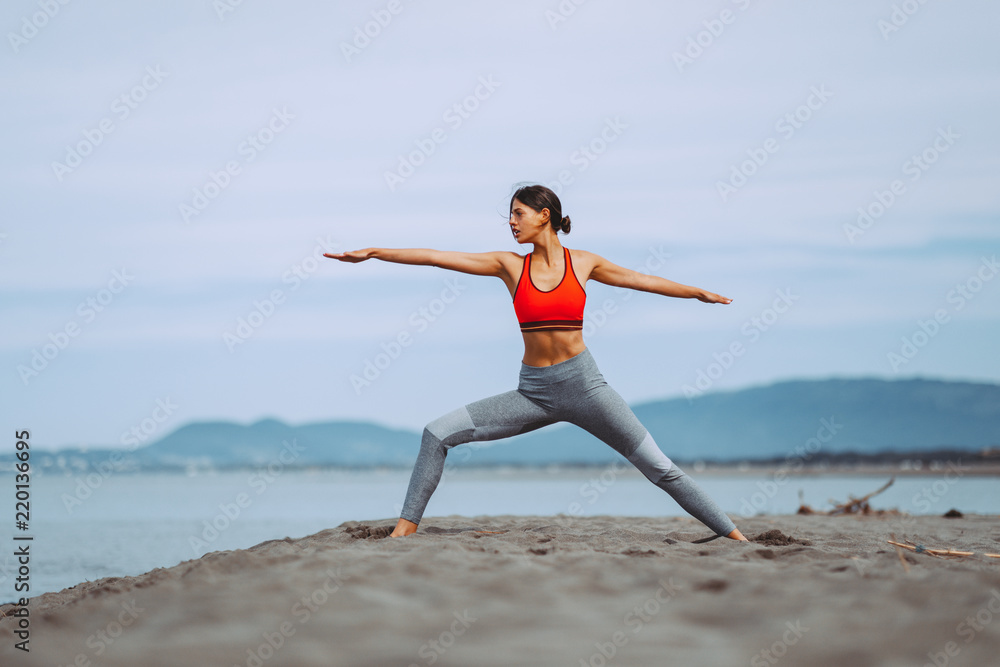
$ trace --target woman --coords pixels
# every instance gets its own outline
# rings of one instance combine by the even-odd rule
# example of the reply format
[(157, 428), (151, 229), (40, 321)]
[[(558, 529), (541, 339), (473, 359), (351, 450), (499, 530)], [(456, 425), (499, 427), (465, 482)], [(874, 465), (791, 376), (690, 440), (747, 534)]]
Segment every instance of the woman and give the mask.
[(475, 401), (431, 421), (423, 430), (421, 446), (411, 477), (400, 518), (390, 537), (414, 534), (430, 497), (440, 481), (448, 449), (459, 444), (510, 437), (562, 421), (574, 423), (607, 443), (640, 470), (648, 479), (671, 495), (687, 511), (721, 536), (746, 541), (745, 537), (705, 492), (665, 456), (619, 394), (606, 383), (582, 338), (585, 284), (590, 278), (609, 285), (713, 303), (730, 304), (731, 299), (700, 289), (620, 267), (591, 252), (563, 248), (556, 232), (569, 233), (571, 221), (562, 215), (561, 202), (552, 190), (539, 184), (518, 188), (511, 198), (509, 225), (517, 243), (533, 243), (533, 251), (525, 256), (506, 251), (469, 253), (423, 249), (369, 248), (324, 256), (349, 262), (359, 262), (373, 257), (384, 261), (435, 266), (471, 274), (500, 277), (510, 291), (526, 347), (521, 366), (518, 389)]

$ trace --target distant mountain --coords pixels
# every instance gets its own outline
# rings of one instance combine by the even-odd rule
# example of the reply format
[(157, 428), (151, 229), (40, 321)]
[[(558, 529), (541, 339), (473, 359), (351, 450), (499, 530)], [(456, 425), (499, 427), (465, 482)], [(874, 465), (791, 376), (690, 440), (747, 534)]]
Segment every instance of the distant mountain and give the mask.
[[(974, 451), (1000, 446), (1000, 385), (930, 380), (830, 379), (814, 381), (784, 381), (767, 386), (638, 404), (632, 408), (668, 457), (680, 461), (708, 460), (729, 461), (829, 455), (850, 452), (868, 455), (884, 452), (928, 452), (946, 449)], [(342, 421), (292, 426), (270, 418), (247, 426), (226, 422), (204, 422), (185, 425), (152, 444), (111, 458), (116, 449), (66, 449), (56, 453), (36, 453), (32, 460), (37, 469), (83, 471), (121, 456), (125, 470), (286, 466), (412, 467), (419, 449), (421, 432), (391, 429), (367, 422)], [(451, 450), (447, 460), (455, 465), (576, 463), (597, 464), (614, 461), (618, 455), (607, 445), (576, 425), (558, 424), (503, 440), (461, 445)], [(15, 460), (11, 454), (0, 458), (3, 468), (9, 469)]]
[(244, 465), (255, 466), (276, 462), (297, 466), (321, 465), (356, 466), (387, 465), (392, 466), (411, 465), (415, 459), (414, 441), (419, 446), (419, 435), (407, 430), (396, 430), (370, 423), (343, 421), (292, 426), (273, 419), (267, 419), (245, 426), (227, 422), (202, 422), (183, 426), (150, 446), (135, 451), (135, 457), (143, 467), (163, 464), (182, 467), (191, 462), (208, 463), (224, 467)]
[[(636, 405), (633, 410), (665, 451), (672, 451), (685, 458), (748, 459), (787, 454), (817, 438), (824, 452), (918, 452), (944, 448), (970, 450), (1000, 446), (1000, 385), (918, 379), (889, 380), (879, 379), (830, 379), (821, 381), (788, 381), (736, 391), (706, 394), (689, 402), (684, 398)], [(838, 426), (835, 434), (823, 428), (823, 419)]]

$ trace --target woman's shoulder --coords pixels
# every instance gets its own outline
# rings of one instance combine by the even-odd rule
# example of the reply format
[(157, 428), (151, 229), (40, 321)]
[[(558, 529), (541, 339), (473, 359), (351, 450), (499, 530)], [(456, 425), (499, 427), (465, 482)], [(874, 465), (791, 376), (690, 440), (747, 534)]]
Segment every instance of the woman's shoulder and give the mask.
[(586, 268), (588, 271), (603, 259), (600, 255), (584, 249), (573, 248), (568, 250), (571, 258), (575, 265), (582, 269)]

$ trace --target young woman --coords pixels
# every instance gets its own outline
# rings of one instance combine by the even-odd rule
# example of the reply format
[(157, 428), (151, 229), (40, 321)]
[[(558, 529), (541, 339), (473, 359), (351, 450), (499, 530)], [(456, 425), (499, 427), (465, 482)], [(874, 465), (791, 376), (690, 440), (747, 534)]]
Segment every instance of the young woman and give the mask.
[(533, 243), (533, 251), (524, 256), (508, 251), (470, 253), (424, 249), (369, 248), (324, 256), (348, 262), (359, 262), (371, 258), (400, 263), (430, 265), (476, 275), (493, 276), (503, 279), (512, 298), (525, 346), (517, 389), (469, 403), (428, 423), (423, 431), (420, 450), (410, 480), (400, 518), (391, 537), (414, 534), (428, 502), (440, 480), (448, 450), (459, 444), (505, 438), (563, 421), (578, 425), (608, 444), (640, 470), (650, 481), (670, 494), (681, 507), (719, 535), (738, 540), (747, 540), (730, 519), (696, 483), (666, 457), (620, 395), (604, 379), (582, 338), (586, 280), (681, 298), (695, 298), (707, 303), (730, 304), (731, 299), (700, 289), (620, 267), (589, 251), (564, 249), (556, 233), (569, 234), (571, 221), (562, 215), (561, 202), (552, 190), (539, 184), (520, 187), (511, 198), (509, 225), (518, 244)]

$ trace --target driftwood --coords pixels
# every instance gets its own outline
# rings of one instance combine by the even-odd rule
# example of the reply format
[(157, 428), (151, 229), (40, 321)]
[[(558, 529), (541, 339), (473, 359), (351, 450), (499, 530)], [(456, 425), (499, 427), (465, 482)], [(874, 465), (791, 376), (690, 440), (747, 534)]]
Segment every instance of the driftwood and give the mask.
[[(976, 555), (976, 552), (955, 550), (950, 548), (946, 549), (931, 549), (919, 544), (916, 544), (906, 539), (904, 544), (893, 540), (887, 540), (888, 544), (893, 544), (897, 549), (904, 548), (919, 553), (925, 553), (932, 556), (942, 558), (958, 558)], [(992, 558), (1000, 558), (1000, 554), (983, 553), (982, 555)]]
[[(904, 569), (904, 572), (908, 573), (910, 568), (906, 558), (903, 553), (902, 549), (898, 545), (896, 542), (890, 540), (889, 543), (893, 544), (898, 557)], [(894, 533), (890, 533), (892, 540), (896, 540)]]
[(821, 514), (825, 515), (854, 514), (896, 515), (901, 513), (896, 509), (878, 510), (872, 509), (868, 502), (870, 498), (884, 491), (894, 483), (895, 475), (888, 482), (878, 489), (860, 498), (849, 497), (847, 502), (839, 503), (833, 500), (829, 500), (835, 507), (828, 511), (815, 510), (802, 502), (802, 494), (800, 490), (800, 507), (796, 513), (801, 514)]

